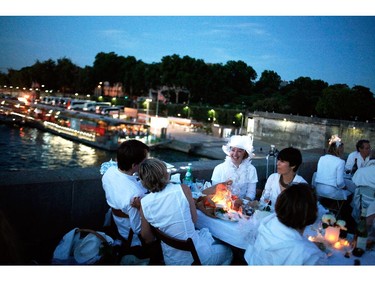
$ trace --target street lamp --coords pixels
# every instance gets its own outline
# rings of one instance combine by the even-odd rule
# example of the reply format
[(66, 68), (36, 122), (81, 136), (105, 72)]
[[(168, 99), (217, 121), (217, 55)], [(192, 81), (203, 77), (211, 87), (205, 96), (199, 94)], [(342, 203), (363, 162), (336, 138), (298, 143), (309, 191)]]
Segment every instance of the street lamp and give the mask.
[(210, 111), (209, 109), (209, 113), (208, 111), (210, 118), (212, 115), (212, 122), (214, 125), (215, 119), (216, 121), (215, 115), (215, 111), (216, 110), (212, 109)]
[(187, 111), (187, 118), (190, 119), (190, 108), (187, 106), (185, 106), (184, 109), (184, 111)]
[(241, 118), (240, 133), (240, 136), (242, 134), (243, 122), (244, 116), (242, 112), (238, 114), (242, 117)]
[(146, 104), (146, 115), (147, 121), (146, 119), (146, 124), (149, 124), (149, 103), (153, 100), (151, 99), (147, 99), (145, 100)]

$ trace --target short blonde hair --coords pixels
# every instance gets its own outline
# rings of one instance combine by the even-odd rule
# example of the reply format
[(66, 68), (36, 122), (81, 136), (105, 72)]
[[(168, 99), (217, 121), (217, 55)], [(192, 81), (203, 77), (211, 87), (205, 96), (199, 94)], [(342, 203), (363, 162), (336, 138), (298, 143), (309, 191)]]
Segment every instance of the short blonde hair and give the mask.
[(164, 189), (169, 182), (169, 176), (166, 165), (163, 161), (155, 158), (145, 159), (140, 165), (139, 168), (139, 176), (144, 187), (145, 187), (151, 192), (158, 192)]

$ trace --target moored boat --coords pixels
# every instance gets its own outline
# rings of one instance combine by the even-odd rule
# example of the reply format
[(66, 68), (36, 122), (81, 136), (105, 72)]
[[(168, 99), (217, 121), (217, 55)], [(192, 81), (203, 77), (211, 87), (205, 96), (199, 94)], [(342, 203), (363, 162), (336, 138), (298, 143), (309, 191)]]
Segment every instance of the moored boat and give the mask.
[(119, 143), (127, 139), (137, 139), (151, 146), (158, 142), (156, 136), (150, 133), (150, 126), (144, 123), (104, 116), (98, 114), (76, 111), (50, 105), (34, 103), (27, 104), (18, 100), (6, 99), (0, 99), (0, 115), (2, 116), (0, 122), (19, 123), (30, 126), (56, 134), (68, 139), (106, 150), (113, 151), (117, 149)]

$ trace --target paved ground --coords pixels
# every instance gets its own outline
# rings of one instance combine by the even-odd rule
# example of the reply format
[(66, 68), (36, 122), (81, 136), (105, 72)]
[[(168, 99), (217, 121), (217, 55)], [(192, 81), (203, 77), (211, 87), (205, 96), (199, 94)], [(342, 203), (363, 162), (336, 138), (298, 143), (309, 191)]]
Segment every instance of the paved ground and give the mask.
[[(174, 125), (173, 127), (169, 126), (167, 130), (169, 139), (171, 139), (180, 141), (186, 143), (195, 144), (199, 144), (201, 148), (196, 151), (211, 155), (214, 159), (224, 159), (225, 155), (222, 150), (222, 146), (228, 142), (228, 139), (217, 137), (212, 136), (205, 133), (189, 131), (186, 127)], [(254, 139), (253, 143), (255, 158), (265, 158), (268, 153), (270, 148), (270, 144), (256, 139)]]

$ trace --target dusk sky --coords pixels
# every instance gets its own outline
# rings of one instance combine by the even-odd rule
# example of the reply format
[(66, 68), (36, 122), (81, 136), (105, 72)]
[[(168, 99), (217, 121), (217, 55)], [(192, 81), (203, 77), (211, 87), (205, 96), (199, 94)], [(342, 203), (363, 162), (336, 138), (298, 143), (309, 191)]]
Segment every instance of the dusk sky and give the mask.
[(93, 16), (82, 13), (75, 16), (48, 11), (40, 16), (34, 14), (17, 16), (4, 14), (0, 15), (0, 72), (7, 72), (8, 68), (18, 69), (33, 65), (36, 61), (55, 60), (66, 57), (79, 66), (92, 66), (96, 55), (100, 52), (108, 53), (113, 52), (120, 56), (132, 56), (146, 63), (160, 62), (163, 57), (175, 54), (203, 60), (207, 63), (225, 63), (231, 60), (244, 62), (255, 69), (259, 78), (264, 70), (271, 70), (278, 73), (282, 80), (291, 81), (301, 76), (322, 80), (331, 84), (342, 83), (351, 87), (358, 85), (368, 87), (375, 94), (375, 16), (342, 15), (326, 16), (322, 13), (317, 13), (324, 16), (306, 15), (284, 15), (258, 16), (252, 14), (248, 16), (227, 14), (202, 16), (191, 13), (187, 16), (181, 14), (174, 16), (155, 13), (155, 16), (126, 14), (122, 16), (115, 15), (103, 16), (98, 12)]
[[(256, 71), (258, 80), (264, 70), (276, 71), (284, 81), (292, 81), (300, 77), (308, 77), (322, 80), (330, 84), (346, 84), (350, 87), (357, 85), (368, 87), (375, 94), (375, 5), (373, 0), (137, 0), (1, 0), (0, 17), (0, 72), (6, 73), (9, 68), (18, 70), (24, 67), (31, 66), (37, 61), (54, 60), (67, 58), (80, 67), (93, 66), (96, 54), (113, 52), (120, 56), (132, 56), (146, 63), (160, 62), (163, 57), (175, 54), (202, 60), (207, 63), (225, 63), (231, 60), (244, 62)], [(186, 273), (189, 278), (217, 279), (230, 280), (234, 278), (258, 278), (279, 280), (282, 275), (293, 281), (309, 276), (346, 280), (357, 278), (359, 272), (369, 275), (368, 267), (311, 267), (248, 267), (160, 267), (145, 268), (132, 266), (125, 267), (61, 267), (51, 266), (14, 268), (5, 266), (1, 273), (8, 271), (14, 279), (25, 279), (37, 274), (39, 280), (72, 280), (80, 276), (94, 280), (104, 280), (110, 278), (162, 277), (165, 281), (174, 280)]]

